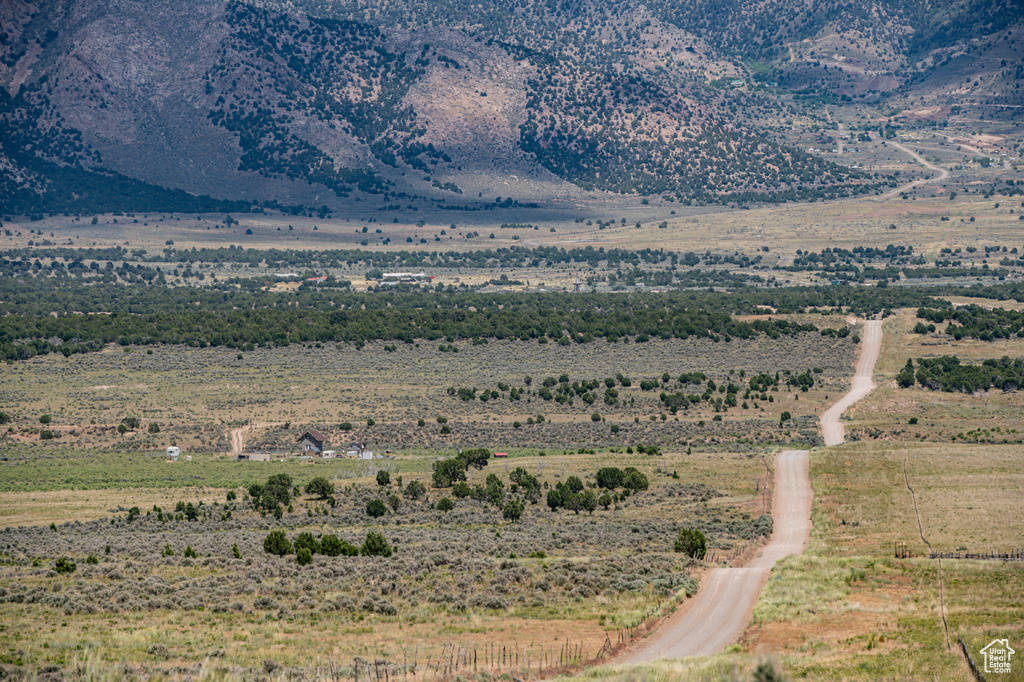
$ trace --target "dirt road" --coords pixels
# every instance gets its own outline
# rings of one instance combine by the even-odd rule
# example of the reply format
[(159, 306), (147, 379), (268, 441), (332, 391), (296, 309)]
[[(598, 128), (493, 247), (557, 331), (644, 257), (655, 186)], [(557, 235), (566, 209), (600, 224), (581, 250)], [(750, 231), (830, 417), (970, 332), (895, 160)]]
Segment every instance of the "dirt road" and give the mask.
[(909, 155), (926, 168), (936, 171), (938, 174), (930, 178), (913, 181), (876, 197), (875, 200), (879, 201), (888, 199), (922, 185), (946, 179), (950, 175), (947, 170), (934, 165), (912, 150), (900, 144), (889, 140), (887, 144)]
[(243, 453), (245, 442), (245, 437), (246, 433), (257, 429), (267, 428), (281, 425), (283, 422), (269, 423), (259, 423), (251, 422), (247, 425), (230, 431), (232, 450), (232, 454), (236, 456)]
[(244, 432), (250, 428), (248, 425), (247, 426), (235, 429), (230, 432), (232, 448), (232, 454), (237, 456), (243, 452), (244, 444)]
[[(697, 595), (660, 625), (656, 633), (628, 649), (613, 662), (620, 664), (636, 664), (660, 659), (712, 655), (739, 639), (749, 622), (754, 606), (777, 560), (801, 553), (809, 540), (811, 507), (813, 492), (810, 484), (808, 451), (791, 450), (780, 453), (775, 459), (775, 486), (772, 509), (774, 530), (771, 540), (745, 568), (714, 568), (704, 575)], [(851, 390), (822, 416), (821, 420), (827, 446), (843, 443), (843, 428), (839, 418), (846, 409), (874, 389), (872, 374), (879, 355), (882, 335), (880, 321), (873, 320), (866, 323), (861, 354), (856, 364)]]
[(855, 367), (855, 372), (852, 382), (851, 390), (824, 413), (821, 418), (821, 426), (826, 446), (841, 444), (844, 440), (844, 427), (840, 420), (841, 416), (849, 407), (868, 394), (875, 386), (872, 378), (875, 364), (879, 356), (882, 338), (882, 322), (878, 320), (868, 320), (865, 325), (862, 350)]
[(770, 541), (747, 568), (716, 568), (708, 571), (702, 579), (697, 596), (661, 625), (658, 632), (629, 651), (617, 662), (625, 664), (646, 662), (659, 659), (706, 655), (712, 655), (737, 640), (749, 623), (754, 605), (777, 559), (801, 552), (809, 539), (812, 492), (808, 477), (808, 451), (794, 450), (781, 452), (775, 459), (776, 482), (773, 500), (773, 518), (775, 531)]

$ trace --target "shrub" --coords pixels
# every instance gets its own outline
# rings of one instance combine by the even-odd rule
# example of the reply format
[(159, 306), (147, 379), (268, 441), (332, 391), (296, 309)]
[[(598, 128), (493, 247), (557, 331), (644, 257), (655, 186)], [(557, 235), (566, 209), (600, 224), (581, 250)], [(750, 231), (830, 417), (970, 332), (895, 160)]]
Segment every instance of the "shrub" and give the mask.
[(294, 547), (296, 551), (303, 549), (307, 550), (312, 554), (320, 553), (321, 549), (320, 542), (309, 532), (304, 532), (299, 534), (294, 543)]
[(305, 493), (308, 495), (314, 495), (319, 499), (327, 499), (333, 496), (334, 492), (334, 485), (324, 477), (315, 477), (305, 486)]
[(369, 531), (359, 552), (364, 556), (379, 556), (390, 557), (393, 553), (393, 548), (387, 541), (382, 534), (371, 531)]
[(605, 467), (598, 470), (596, 474), (596, 481), (598, 486), (605, 489), (612, 490), (622, 485), (624, 474), (622, 470), (616, 467)]
[(64, 557), (61, 557), (56, 560), (54, 569), (58, 574), (65, 575), (73, 573), (77, 568), (77, 564), (74, 562)]
[(492, 454), (490, 451), (484, 448), (475, 448), (462, 451), (458, 458), (462, 460), (464, 468), (467, 469), (471, 466), (481, 471), (486, 466)]
[(333, 534), (324, 536), (320, 542), (320, 551), (323, 555), (332, 557), (341, 556), (356, 556), (359, 552), (358, 548)]
[(380, 486), (386, 486), (390, 484), (390, 474), (387, 470), (382, 470), (377, 472), (376, 477), (377, 484)]
[(368, 502), (366, 506), (366, 514), (373, 518), (378, 518), (384, 516), (386, 513), (386, 506), (383, 500), (377, 499), (373, 499)]
[(154, 422), (150, 422), (147, 428), (149, 434), (156, 434), (160, 432), (160, 427), (158, 423)]
[(40, 433), (40, 440), (52, 440), (54, 437), (54, 433), (50, 430), (41, 430)]
[(598, 412), (594, 412), (593, 414), (592, 412), (591, 418), (592, 422), (600, 422), (601, 420), (601, 416)]
[(433, 468), (432, 478), (434, 486), (438, 488), (448, 487), (458, 481), (466, 481), (466, 468), (462, 459), (458, 457), (440, 460), (434, 463)]
[(773, 517), (769, 514), (762, 514), (752, 522), (751, 529), (751, 535), (753, 539), (760, 536), (766, 537), (770, 537), (773, 531)]
[(264, 549), (266, 553), (282, 556), (292, 553), (293, 548), (284, 531), (276, 530), (269, 533), (264, 542)]
[(233, 490), (229, 490), (226, 496), (227, 501), (233, 501), (237, 499), (237, 493)]
[(674, 549), (676, 552), (683, 553), (693, 558), (699, 559), (703, 559), (706, 554), (706, 537), (700, 530), (694, 529), (682, 529), (679, 534), (674, 544)]
[(417, 480), (412, 480), (406, 487), (404, 492), (407, 497), (413, 500), (419, 499), (426, 491), (425, 486)]
[(298, 565), (305, 566), (313, 562), (313, 554), (308, 548), (299, 548), (296, 553), (296, 561)]
[(503, 510), (503, 518), (510, 521), (515, 522), (521, 518), (524, 511), (524, 504), (518, 500), (512, 499), (505, 503)]
[(437, 509), (443, 512), (451, 511), (455, 507), (454, 503), (451, 499), (447, 497), (442, 497), (437, 503)]
[(452, 492), (455, 497), (461, 499), (471, 496), (472, 490), (466, 481), (461, 481), (452, 486)]
[(39, 417), (39, 422), (44, 425), (49, 424), (51, 423), (52, 419), (51, 415), (47, 414), (44, 414)]
[(241, 559), (242, 557), (241, 553), (238, 546), (237, 542), (233, 544), (232, 551), (233, 555), (235, 559)]
[(187, 546), (183, 553), (184, 556), (190, 558), (198, 558), (198, 554), (191, 546)]
[(633, 467), (628, 467), (623, 471), (624, 475), (622, 481), (622, 486), (627, 489), (632, 491), (647, 490), (649, 486), (649, 482), (646, 476)]

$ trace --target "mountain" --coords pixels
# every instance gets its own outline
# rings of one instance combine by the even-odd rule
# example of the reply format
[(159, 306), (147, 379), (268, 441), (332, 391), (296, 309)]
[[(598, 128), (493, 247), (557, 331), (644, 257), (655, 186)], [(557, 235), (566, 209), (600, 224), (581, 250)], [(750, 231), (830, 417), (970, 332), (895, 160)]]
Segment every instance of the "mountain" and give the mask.
[[(0, 209), (6, 212), (109, 210), (244, 210), (254, 205), (319, 207), (327, 212), (354, 200), (421, 201), (465, 207), (607, 192), (663, 195), (687, 203), (833, 197), (875, 190), (874, 178), (787, 146), (777, 127), (794, 105), (778, 95), (787, 91), (828, 92), (853, 101), (959, 92), (983, 72), (985, 84), (972, 85), (988, 105), (1019, 101), (1020, 50), (1013, 35), (1020, 17), (1015, 4), (928, 3), (839, 0), (808, 4), (787, 0), (616, 1), (298, 0), (287, 2), (136, 0), (8, 0), (0, 11)], [(736, 79), (776, 85), (751, 91), (718, 86)], [(988, 55), (981, 65), (971, 66), (972, 54)]]

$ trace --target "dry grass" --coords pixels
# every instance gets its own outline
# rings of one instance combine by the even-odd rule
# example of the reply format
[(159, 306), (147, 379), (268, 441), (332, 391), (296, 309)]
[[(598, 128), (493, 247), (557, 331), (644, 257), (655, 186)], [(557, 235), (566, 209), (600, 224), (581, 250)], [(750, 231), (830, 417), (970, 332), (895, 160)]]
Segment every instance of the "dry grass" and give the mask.
[[(132, 488), (128, 489), (57, 490), (24, 492), (0, 492), (0, 527), (57, 524), (75, 521), (91, 521), (111, 516), (111, 509), (138, 507), (149, 510), (155, 505), (165, 508), (173, 508), (177, 500), (196, 502), (204, 496), (193, 492), (177, 490)], [(210, 490), (206, 498), (215, 497), (223, 500), (224, 491)]]
[[(812, 476), (816, 491), (812, 544), (805, 555), (784, 560), (776, 569), (755, 610), (755, 622), (744, 636), (747, 651), (775, 651), (791, 673), (818, 679), (963, 679), (962, 658), (957, 651), (947, 652), (940, 614), (937, 561), (926, 559), (901, 560), (893, 558), (893, 542), (905, 540), (912, 551), (922, 551), (913, 503), (903, 477), (903, 448), (897, 444), (853, 443), (812, 454)], [(908, 448), (908, 475), (917, 495), (924, 534), (936, 549), (1007, 550), (1022, 545), (1024, 524), (1012, 511), (1024, 486), (1018, 448), (1010, 446), (949, 446), (912, 443)], [(1024, 633), (1019, 615), (1024, 607), (1024, 564), (999, 562), (943, 561), (945, 612), (952, 638), (961, 631), (978, 661), (978, 650), (997, 635), (1019, 642)]]
[[(349, 421), (353, 426), (351, 433), (331, 432), (333, 446), (341, 450), (349, 439), (371, 442), (375, 449), (447, 448), (484, 443), (505, 443), (538, 449), (647, 443), (680, 444), (706, 439), (726, 440), (763, 431), (766, 437), (776, 433), (779, 414), (785, 409), (796, 417), (813, 415), (845, 387), (854, 348), (850, 339), (833, 339), (810, 333), (794, 338), (737, 340), (725, 344), (696, 339), (653, 340), (643, 345), (610, 344), (600, 341), (577, 347), (499, 340), (478, 346), (458, 341), (459, 353), (440, 352), (440, 343), (399, 344), (393, 353), (377, 342), (360, 350), (344, 345), (257, 349), (239, 358), (231, 349), (167, 347), (77, 355), (66, 358), (55, 353), (8, 367), (1, 408), (16, 416), (16, 430), (0, 448), (35, 442), (45, 452), (98, 447), (147, 452), (163, 449), (172, 441), (192, 452), (229, 452), (228, 423), (247, 420), (279, 426), (245, 434), (249, 445), (287, 453), (295, 450), (300, 427), (312, 424), (325, 428)], [(789, 371), (798, 374), (817, 366), (816, 385), (809, 393), (791, 393), (785, 386), (768, 401), (749, 400), (749, 409), (732, 408), (718, 425), (706, 404), (661, 421), (660, 391), (684, 389), (673, 381), (683, 372), (702, 371), (719, 383), (731, 380), (742, 385), (759, 372)], [(620, 386), (617, 406), (602, 403), (603, 383), (592, 406), (577, 398), (571, 407), (528, 395), (511, 402), (507, 391), (497, 400), (465, 402), (445, 392), (449, 386), (496, 390), (501, 382), (524, 389), (527, 374), (535, 379), (528, 391), (536, 391), (545, 377), (569, 373), (571, 380), (603, 380), (621, 373), (633, 380), (630, 388)], [(48, 444), (38, 444), (39, 415), (52, 414), (51, 429), (62, 436)], [(121, 438), (114, 427), (127, 415), (139, 416), (144, 428)], [(674, 379), (663, 389), (641, 391), (641, 379), (660, 379), (665, 371)], [(436, 417), (447, 416), (453, 435), (444, 438)], [(161, 433), (152, 436), (144, 430), (150, 421), (160, 423)], [(806, 315), (824, 326), (836, 326), (836, 320)], [(546, 424), (524, 425), (539, 414), (545, 415)], [(590, 416), (597, 410), (606, 421), (594, 424)], [(289, 421), (293, 429), (279, 428)]]
[[(592, 517), (529, 506), (521, 524), (508, 524), (492, 509), (461, 500), (449, 517), (429, 509), (425, 502), (403, 501), (400, 513), (387, 515), (384, 525), (369, 522), (362, 510), (378, 489), (372, 478), (347, 479), (339, 488), (339, 506), (325, 515), (324, 503), (302, 498), (280, 523), (260, 516), (239, 503), (230, 521), (215, 520), (228, 507), (216, 508), (210, 521), (158, 523), (144, 511), (155, 502), (170, 510), (177, 495), (148, 489), (5, 494), (0, 500), (9, 508), (5, 524), (30, 522), (42, 526), (64, 519), (61, 504), (85, 521), (57, 527), (6, 530), (0, 542), (7, 564), (1, 568), (0, 651), (10, 652), (3, 662), (31, 668), (54, 665), (69, 669), (84, 661), (103, 679), (124, 664), (136, 673), (190, 669), (205, 659), (233, 675), (258, 673), (265, 660), (309, 671), (316, 657), (346, 666), (356, 657), (397, 663), (417, 656), (422, 671), (428, 657), (435, 660), (449, 641), (476, 651), (481, 662), (485, 646), (517, 648), (536, 671), (542, 647), (556, 659), (567, 640), (593, 655), (616, 628), (636, 623), (643, 613), (670, 606), (679, 595), (650, 585), (644, 588), (572, 592), (596, 581), (644, 581), (667, 570), (680, 577), (683, 566), (670, 550), (674, 523), (707, 523), (723, 532), (711, 536), (713, 545), (726, 550), (738, 540), (723, 529), (741, 526), (762, 512), (757, 482), (764, 465), (749, 454), (696, 451), (691, 454), (673, 450), (660, 457), (619, 453), (519, 456), (470, 473), (471, 485), (494, 473), (507, 482), (510, 467), (523, 466), (550, 484), (575, 474), (590, 482), (598, 466), (637, 466), (650, 478), (652, 488)], [(293, 557), (269, 557), (262, 552), (262, 539), (269, 528), (282, 527), (293, 538), (300, 530), (338, 534), (350, 540), (375, 527), (394, 541), (399, 552), (392, 560), (316, 558), (312, 567), (296, 569)], [(144, 509), (140, 520), (88, 523), (105, 506), (136, 505)], [(321, 611), (324, 600), (357, 605), (366, 598), (387, 599), (398, 608), (393, 616), (355, 606)], [(72, 578), (59, 577), (48, 569), (58, 554), (70, 554), (80, 566)], [(681, 483), (713, 487), (723, 495), (703, 501), (676, 493)], [(479, 593), (503, 597), (509, 606), (498, 610), (476, 606), (471, 597)], [(430, 601), (427, 596), (443, 592), (469, 603), (465, 609)], [(223, 500), (223, 489), (193, 490), (188, 499)], [(253, 600), (265, 594), (279, 603), (270, 610), (258, 609)], [(200, 559), (190, 562), (180, 557), (186, 543), (199, 551)], [(524, 558), (536, 547), (547, 551), (546, 559)], [(647, 559), (618, 576), (614, 567)], [(531, 576), (521, 582), (502, 580), (505, 573)], [(509, 673), (508, 662), (479, 667)], [(174, 547), (177, 557), (159, 556), (165, 544)], [(244, 559), (231, 557), (232, 542), (239, 544)], [(89, 553), (99, 556), (98, 566), (83, 563)], [(451, 492), (430, 489), (431, 502)], [(434, 565), (440, 556), (459, 563)], [(424, 475), (406, 472), (405, 482)]]
[[(60, 244), (71, 238), (75, 246), (126, 246), (160, 253), (168, 239), (178, 248), (215, 247), (230, 244), (259, 249), (302, 249), (361, 248), (386, 251), (413, 250), (462, 251), (515, 246), (662, 248), (678, 251), (754, 251), (770, 244), (772, 253), (791, 258), (798, 249), (816, 251), (828, 247), (910, 245), (930, 258), (938, 257), (940, 248), (993, 245), (1020, 245), (1020, 197), (967, 195), (962, 190), (953, 202), (946, 195), (932, 196), (935, 185), (914, 200), (858, 198), (826, 203), (777, 205), (738, 210), (721, 207), (687, 207), (653, 198), (645, 205), (636, 197), (606, 197), (581, 204), (554, 205), (542, 212), (517, 211), (423, 215), (426, 225), (419, 227), (402, 215), (396, 223), (370, 205), (356, 206), (331, 219), (290, 216), (236, 216), (240, 223), (226, 228), (219, 217), (148, 215), (137, 223), (104, 215), (97, 225), (58, 216), (31, 223), (9, 223), (13, 235), (0, 235), (0, 248), (24, 248), (29, 241), (41, 239), (28, 229), (41, 229), (49, 241)], [(504, 271), (511, 277), (543, 281), (536, 270)], [(888, 152), (902, 170), (915, 168), (903, 153)], [(947, 148), (939, 158), (944, 166), (964, 160)], [(615, 220), (615, 226), (603, 229), (576, 220)], [(538, 229), (499, 229), (501, 223), (534, 224)], [(935, 159), (926, 142), (912, 141), (906, 143)], [(391, 244), (382, 247), (379, 237), (391, 237)], [(480, 232), (480, 237), (465, 239), (466, 232)], [(965, 180), (957, 175), (950, 188)], [(663, 220), (669, 224), (664, 230), (657, 227)], [(977, 171), (966, 175), (987, 176)], [(559, 285), (571, 281), (567, 275)]]
[[(965, 362), (980, 362), (985, 359), (1007, 356), (1014, 358), (1024, 356), (1024, 339), (999, 340), (991, 342), (968, 339), (958, 341), (942, 334), (919, 335), (910, 332), (918, 321), (915, 310), (903, 310), (885, 321), (882, 351), (876, 369), (877, 389), (848, 412), (853, 421), (847, 428), (862, 438), (873, 432), (874, 437), (890, 440), (936, 440), (949, 443), (951, 436), (976, 431), (981, 442), (1015, 442), (1021, 439), (1024, 425), (1024, 392), (1005, 393), (998, 389), (972, 395), (934, 391), (918, 386), (908, 389), (898, 388), (894, 378), (909, 359), (955, 355)], [(914, 426), (907, 423), (912, 416), (919, 420)]]

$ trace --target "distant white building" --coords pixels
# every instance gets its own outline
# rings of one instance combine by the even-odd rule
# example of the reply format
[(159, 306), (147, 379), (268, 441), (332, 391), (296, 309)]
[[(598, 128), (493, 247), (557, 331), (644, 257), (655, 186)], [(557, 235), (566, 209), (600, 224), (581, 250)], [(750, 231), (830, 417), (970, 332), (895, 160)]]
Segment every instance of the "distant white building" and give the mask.
[(173, 462), (177, 462), (180, 456), (181, 452), (180, 447), (176, 446), (169, 446), (166, 451), (166, 454), (169, 460)]
[(360, 442), (352, 442), (346, 453), (346, 457), (364, 460), (369, 460), (373, 459), (373, 452), (365, 448), (365, 444)]

